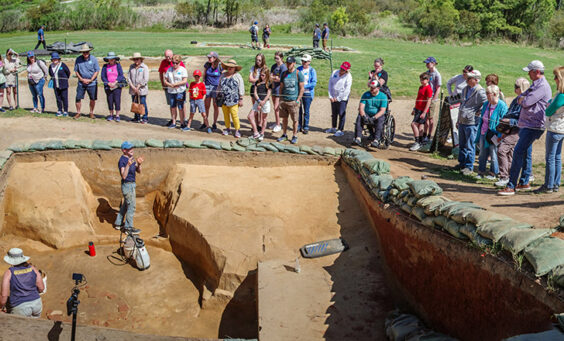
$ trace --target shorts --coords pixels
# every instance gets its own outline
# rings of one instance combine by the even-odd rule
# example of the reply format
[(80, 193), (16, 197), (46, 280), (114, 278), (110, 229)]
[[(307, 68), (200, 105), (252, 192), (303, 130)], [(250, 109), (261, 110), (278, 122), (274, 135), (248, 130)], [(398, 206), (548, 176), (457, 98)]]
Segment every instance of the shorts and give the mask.
[(79, 82), (77, 88), (76, 98), (76, 102), (80, 102), (85, 96), (85, 92), (87, 92), (90, 99), (91, 100), (97, 100), (97, 83), (91, 83), (91, 85), (86, 86)]
[(428, 114), (427, 115), (427, 119), (433, 119), (434, 116), (438, 115), (438, 113), (440, 105), (440, 101), (438, 100), (432, 100), (429, 110)]
[(258, 36), (251, 36), (252, 43), (253, 42), (258, 42)]
[(202, 99), (190, 99), (190, 113), (196, 113), (196, 110), (197, 108), (200, 113), (205, 113), (205, 109), (204, 100)]
[(217, 98), (218, 92), (218, 85), (206, 85), (206, 97), (215, 98)]
[[(268, 114), (271, 110), (271, 105), (270, 100), (266, 102), (265, 103), (263, 107), (262, 107), (260, 111), (264, 114)], [(260, 101), (255, 101), (255, 102), (252, 108), (253, 111), (258, 112), (258, 107), (260, 103)]]
[(10, 313), (16, 315), (28, 317), (39, 318), (41, 314), (42, 310), (42, 304), (41, 297), (32, 301), (24, 302), (16, 306), (11, 308)]
[(5, 82), (0, 84), (0, 89), (5, 89), (7, 86)]
[(171, 93), (169, 94), (170, 102), (170, 107), (173, 108), (183, 109), (184, 108), (184, 104), (186, 100), (186, 92), (181, 92), (183, 93)]
[(293, 121), (297, 121), (298, 111), (299, 111), (300, 103), (299, 103), (295, 101), (281, 101), (280, 106), (280, 113), (279, 111), (280, 118), (286, 118), (290, 117)]
[(414, 115), (412, 123), (413, 122), (419, 124), (425, 124), (427, 117), (426, 115), (425, 118), (421, 119), (422, 114), (423, 116), (423, 111), (415, 108), (413, 110)]

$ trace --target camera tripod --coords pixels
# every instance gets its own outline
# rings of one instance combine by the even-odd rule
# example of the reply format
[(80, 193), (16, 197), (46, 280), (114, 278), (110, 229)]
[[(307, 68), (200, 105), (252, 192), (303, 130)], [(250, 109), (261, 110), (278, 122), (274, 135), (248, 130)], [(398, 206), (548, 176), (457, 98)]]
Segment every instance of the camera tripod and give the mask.
[(77, 273), (73, 273), (72, 278), (75, 282), (75, 286), (73, 287), (71, 296), (67, 301), (67, 316), (73, 315), (71, 337), (71, 341), (75, 341), (76, 327), (78, 307), (80, 303), (78, 299), (78, 295), (80, 294), (80, 287), (86, 285), (86, 280), (84, 275)]

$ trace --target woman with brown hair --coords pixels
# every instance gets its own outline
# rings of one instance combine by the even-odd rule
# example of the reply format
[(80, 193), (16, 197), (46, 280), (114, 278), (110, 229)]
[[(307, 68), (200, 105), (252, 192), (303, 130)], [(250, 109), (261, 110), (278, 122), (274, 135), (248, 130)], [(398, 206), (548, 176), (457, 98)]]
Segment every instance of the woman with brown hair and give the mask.
[(256, 55), (255, 59), (255, 63), (250, 69), (249, 81), (251, 84), (250, 93), (253, 106), (255, 102), (255, 99), (253, 95), (254, 94), (254, 90), (255, 84), (259, 79), (262, 70), (266, 68), (265, 63), (266, 63), (264, 55), (260, 53)]
[[(256, 82), (253, 97), (255, 98), (255, 102), (248, 116), (249, 121), (251, 124), (253, 132), (253, 138), (257, 139), (261, 141), (264, 137), (264, 132), (266, 128), (266, 120), (271, 108), (270, 99), (272, 88), (270, 80), (270, 73), (268, 69), (263, 69), (259, 77), (259, 81)], [(257, 127), (260, 126), (260, 134)]]
[[(217, 130), (217, 121), (219, 113), (219, 108), (216, 99), (218, 95), (218, 91), (219, 81), (221, 74), (223, 70), (219, 57), (217, 53), (212, 51), (207, 55), (208, 61), (204, 64), (203, 69), (203, 77), (204, 83), (206, 87), (206, 95), (204, 103), (205, 105), (205, 110), (209, 118), (210, 111), (210, 107), (213, 99), (214, 117), (212, 128), (213, 130)], [(207, 127), (203, 123), (200, 128), (201, 130)]]

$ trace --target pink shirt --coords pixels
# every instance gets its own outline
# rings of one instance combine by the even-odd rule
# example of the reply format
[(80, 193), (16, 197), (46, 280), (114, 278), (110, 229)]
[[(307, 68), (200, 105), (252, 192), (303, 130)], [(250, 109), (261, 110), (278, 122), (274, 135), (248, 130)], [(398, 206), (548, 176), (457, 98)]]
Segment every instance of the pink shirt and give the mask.
[(107, 73), (107, 79), (109, 83), (111, 83), (116, 82), (118, 77), (117, 64), (113, 65), (107, 65), (106, 71)]
[(489, 120), (491, 116), (497, 105), (489, 105), (485, 113), (484, 114), (482, 123), (481, 128), (481, 135), (485, 135), (487, 132), (489, 128)]

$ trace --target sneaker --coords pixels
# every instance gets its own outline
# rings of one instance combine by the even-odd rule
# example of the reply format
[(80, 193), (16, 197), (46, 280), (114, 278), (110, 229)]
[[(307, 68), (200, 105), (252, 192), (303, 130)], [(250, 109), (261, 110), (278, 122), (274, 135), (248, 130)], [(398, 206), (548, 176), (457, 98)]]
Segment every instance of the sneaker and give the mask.
[(140, 119), (136, 118), (134, 118), (130, 120), (130, 122), (137, 123), (141, 122), (140, 121)]
[(288, 138), (286, 134), (284, 134), (276, 140), (278, 141), (276, 142), (283, 142), (288, 140)]
[(257, 133), (255, 134), (253, 134), (252, 138), (254, 139), (258, 139), (257, 140), (261, 137), (261, 134)]
[(35, 108), (31, 110), (30, 109), (30, 113), (36, 113), (39, 111)]
[(336, 128), (330, 128), (326, 130), (325, 129), (325, 133), (331, 134), (335, 134), (336, 132)]
[(56, 114), (57, 117), (62, 117), (63, 116), (62, 112), (58, 111)]
[(217, 125), (215, 124), (212, 125), (212, 130), (215, 130), (213, 131), (217, 130)]
[(302, 133), (305, 135), (307, 135), (309, 133), (309, 129), (304, 129)]
[(10, 111), (14, 110), (14, 108), (15, 107), (11, 106), (9, 108)]
[(169, 120), (166, 124), (165, 126), (168, 127), (173, 123), (172, 120)]
[(68, 117), (68, 115), (69, 117), (68, 112), (63, 112), (62, 116), (64, 117)]
[(408, 149), (411, 151), (419, 151), (417, 150), (421, 149), (421, 144), (418, 143), (420, 142), (416, 142)]
[(375, 148), (379, 148), (380, 146), (380, 142), (375, 140), (371, 143), (371, 146)]
[(501, 179), (494, 184), (496, 187), (500, 187), (502, 188), (506, 187), (507, 183), (508, 185), (509, 179)]
[(208, 127), (207, 129), (207, 133), (210, 134), (212, 133), (212, 129)]
[(166, 126), (170, 129), (172, 129), (176, 128), (176, 123), (173, 123), (172, 120), (168, 126)]
[(474, 177), (479, 180), (484, 178), (485, 177), (481, 174), (478, 174)]
[(206, 129), (207, 127), (204, 122), (200, 127), (199, 130), (201, 130), (201, 131)]
[(121, 117), (117, 116), (114, 118), (114, 122), (118, 122), (119, 123), (120, 122), (120, 118)]
[(558, 192), (559, 191), (559, 187), (557, 186), (553, 188), (553, 192)]
[(264, 140), (264, 134), (260, 134), (259, 138), (258, 136), (258, 141), (261, 142)]
[(337, 137), (343, 136), (345, 134), (341, 131), (339, 130), (335, 132), (334, 136)]
[(356, 137), (353, 141), (353, 145), (354, 144), (361, 146), (362, 142), (362, 141), (360, 137)]
[(464, 167), (462, 165), (458, 164), (457, 165), (452, 167), (451, 169), (457, 171), (459, 171), (463, 169)]
[(294, 135), (291, 140), (291, 142), (290, 140), (291, 144), (296, 144), (298, 141), (298, 137)]
[(532, 192), (535, 194), (538, 194), (553, 193), (553, 189), (551, 188), (547, 188), (544, 184)]
[(142, 119), (138, 122), (141, 124), (147, 124), (148, 122), (148, 120)]
[(496, 176), (492, 175), (487, 175), (486, 174), (485, 179), (491, 181), (495, 181), (497, 179)]
[(461, 170), (461, 173), (466, 176), (468, 176), (472, 175), (473, 172), (474, 171), (468, 168), (465, 168)]
[(112, 117), (111, 115), (107, 117), (106, 120), (109, 121), (113, 121), (114, 120), (113, 115)]
[(139, 229), (137, 229), (133, 227), (124, 227), (124, 229), (127, 233), (134, 234), (138, 234), (142, 231)]
[(424, 137), (422, 141), (422, 144), (426, 144), (430, 142), (430, 141), (428, 137)]
[(534, 182), (535, 178), (534, 175), (530, 175), (529, 178), (529, 183), (530, 183)]
[(531, 191), (532, 189), (530, 185), (531, 184), (520, 184), (516, 186), (515, 191), (519, 192), (520, 191)]
[(498, 192), (497, 194), (501, 196), (510, 196), (515, 194), (515, 190), (511, 188), (507, 187), (499, 191)]
[(275, 125), (273, 129), (272, 128), (273, 132), (280, 132), (282, 130), (281, 125)]
[(123, 226), (114, 224), (114, 229), (116, 230), (120, 230), (123, 228), (121, 227)]
[(180, 130), (185, 131), (189, 131), (192, 129), (185, 124), (181, 124), (180, 129)]
[(224, 129), (222, 133), (225, 137), (226, 136), (230, 135), (230, 129), (226, 129), (225, 130)]
[(5, 112), (7, 111), (1, 107), (0, 108), (0, 112), (4, 113)]
[(240, 132), (238, 131), (240, 130), (236, 130), (234, 135), (236, 139), (237, 138), (240, 138), (241, 136)]

